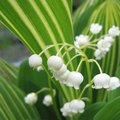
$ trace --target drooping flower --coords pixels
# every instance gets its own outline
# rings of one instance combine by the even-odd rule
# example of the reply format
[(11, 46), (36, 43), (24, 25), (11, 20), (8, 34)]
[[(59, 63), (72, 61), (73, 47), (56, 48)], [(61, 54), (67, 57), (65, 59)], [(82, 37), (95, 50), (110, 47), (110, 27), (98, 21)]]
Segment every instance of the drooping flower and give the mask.
[(70, 74), (68, 76), (67, 83), (65, 84), (71, 87), (74, 87), (75, 89), (79, 89), (80, 84), (83, 82), (83, 78), (84, 79), (82, 74), (78, 72), (72, 71), (74, 72), (70, 72)]
[(105, 89), (109, 88), (110, 80), (110, 76), (105, 73), (101, 73), (96, 75), (95, 75), (93, 79), (94, 86), (92, 86), (93, 88), (98, 89), (105, 88)]
[(115, 77), (111, 77), (110, 80), (110, 82), (108, 90), (113, 90), (118, 88), (119, 86), (120, 88), (120, 82), (119, 78)]
[(68, 80), (68, 75), (69, 77), (70, 71), (68, 69), (67, 71), (58, 77), (60, 83), (66, 84)]
[(119, 27), (113, 25), (109, 30), (108, 32), (110, 36), (115, 37), (120, 35), (120, 31)]
[(86, 35), (78, 35), (80, 36), (76, 36), (75, 39), (74, 45), (77, 47), (81, 47), (79, 46), (84, 45), (88, 43), (89, 41), (89, 37)]
[(105, 38), (100, 40), (99, 40), (97, 44), (97, 48), (94, 54), (94, 55), (97, 61), (98, 60), (99, 60), (103, 58), (110, 49), (110, 47), (111, 47), (114, 40), (111, 36), (107, 35), (103, 37)]
[(72, 116), (73, 115), (71, 110), (70, 107), (70, 103), (68, 102), (64, 104), (64, 106), (59, 110), (61, 111), (63, 116)]
[(35, 68), (36, 68), (42, 65), (42, 59), (39, 55), (35, 54), (34, 54), (30, 56), (29, 59), (29, 66)]
[(49, 69), (54, 72), (58, 71), (63, 65), (63, 63), (62, 59), (58, 56), (57, 56), (54, 55), (50, 57), (47, 62)]
[(101, 51), (109, 52), (107, 51), (109, 51), (111, 46), (111, 42), (107, 41), (108, 40), (101, 39), (97, 44), (98, 49)]
[(37, 95), (35, 94), (37, 93), (31, 92), (33, 93), (29, 93), (27, 96), (26, 95), (24, 99), (26, 104), (32, 105), (36, 103), (38, 99)]
[(98, 49), (97, 49), (94, 54), (96, 60), (100, 60), (105, 56), (106, 52), (102, 51)]
[(75, 99), (71, 101), (70, 104), (70, 108), (73, 114), (74, 113), (83, 113), (84, 111), (85, 105), (84, 101), (76, 99)]
[(72, 116), (78, 113), (83, 113), (84, 111), (85, 105), (84, 101), (76, 99), (75, 99), (70, 102), (65, 103), (64, 106), (59, 110), (61, 111), (63, 116)]
[(64, 63), (61, 68), (56, 72), (54, 73), (55, 77), (58, 77), (64, 74), (67, 70), (67, 67)]
[(114, 42), (114, 40), (111, 36), (107, 35), (104, 37), (104, 40), (110, 42), (110, 43)]
[(97, 23), (93, 23), (92, 25), (91, 23), (90, 32), (94, 34), (98, 34), (102, 29), (102, 26), (101, 25)]
[(52, 99), (51, 95), (46, 95), (43, 100), (43, 104), (46, 106), (50, 106), (52, 103)]

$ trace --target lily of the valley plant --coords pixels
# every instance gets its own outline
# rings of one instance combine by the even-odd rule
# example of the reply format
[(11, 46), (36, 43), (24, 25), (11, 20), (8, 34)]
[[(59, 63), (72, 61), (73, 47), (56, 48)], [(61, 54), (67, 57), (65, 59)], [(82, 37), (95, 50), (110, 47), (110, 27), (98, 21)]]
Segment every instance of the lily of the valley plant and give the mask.
[[(49, 94), (46, 94), (43, 99), (43, 102), (40, 103), (43, 104), (48, 107), (52, 105), (55, 110), (58, 118), (56, 119), (60, 119), (60, 115), (59, 110), (64, 117), (70, 116), (69, 117), (69, 118), (74, 120), (78, 118), (86, 109), (86, 106), (93, 103), (93, 96), (92, 92), (95, 90), (99, 92), (101, 88), (102, 89), (104, 90), (104, 95), (98, 94), (97, 98), (98, 97), (102, 97), (101, 101), (106, 100), (107, 100), (107, 92), (109, 91), (113, 91), (118, 88), (120, 87), (120, 81), (118, 77), (108, 75), (108, 74), (102, 72), (102, 69), (98, 62), (98, 60), (100, 60), (106, 56), (109, 52), (112, 45), (115, 41), (115, 38), (120, 36), (120, 31), (119, 27), (115, 26), (111, 26), (111, 27), (106, 35), (103, 35), (96, 39), (92, 36), (96, 35), (101, 32), (103, 26), (97, 23), (93, 23), (90, 27), (91, 36), (81, 34), (76, 36), (75, 39), (74, 44), (64, 43), (59, 43), (60, 48), (58, 52), (48, 58), (47, 62), (43, 64), (42, 54), (49, 49), (54, 48), (54, 45), (50, 45), (45, 49), (38, 54), (34, 54), (29, 57), (29, 66), (38, 71), (44, 70), (47, 74), (49, 78), (48, 82), (49, 86), (48, 88), (43, 88), (38, 91), (34, 91), (25, 96), (24, 100), (26, 104), (32, 105), (36, 103), (38, 99), (38, 96), (43, 92), (48, 91)], [(57, 93), (52, 86), (52, 83), (59, 89), (61, 97), (63, 97), (61, 107), (59, 108), (56, 107), (56, 103), (55, 98)], [(69, 69), (69, 66), (74, 59), (76, 59), (80, 60), (78, 65), (75, 70), (73, 70)], [(91, 77), (91, 63), (94, 63), (97, 67), (99, 71), (97, 74)], [(86, 49), (90, 49), (94, 51), (94, 60), (93, 58), (89, 58), (85, 52)], [(68, 54), (66, 53), (73, 51), (76, 53), (67, 61), (63, 61), (65, 60), (63, 58)], [(87, 65), (87, 70), (85, 74), (81, 74), (83, 73), (81, 67), (85, 62)], [(62, 52), (63, 48), (67, 48), (66, 51)], [(47, 70), (45, 66), (49, 66)], [(84, 93), (88, 91), (86, 95), (86, 97)]]

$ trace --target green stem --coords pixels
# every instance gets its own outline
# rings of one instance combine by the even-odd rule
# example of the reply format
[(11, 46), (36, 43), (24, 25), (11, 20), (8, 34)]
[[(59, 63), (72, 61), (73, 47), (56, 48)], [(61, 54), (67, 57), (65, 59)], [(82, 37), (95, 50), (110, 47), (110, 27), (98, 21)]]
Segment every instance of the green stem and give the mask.
[(37, 95), (45, 91), (50, 91), (50, 88), (44, 88), (40, 89), (40, 90), (36, 92)]
[(92, 82), (86, 85), (83, 89), (79, 97), (79, 99), (81, 99), (84, 93), (87, 88), (91, 87), (91, 86), (93, 82), (92, 80)]
[(90, 62), (92, 62), (96, 63), (97, 66), (101, 74), (102, 72), (102, 70), (99, 64), (96, 60), (92, 59), (87, 60)]
[(103, 94), (104, 98), (103, 96), (103, 101), (106, 101), (108, 93), (106, 92), (108, 91), (104, 91), (104, 96)]
[(81, 61), (80, 61), (76, 70), (78, 72), (82, 63), (84, 60), (85, 59), (81, 59)]
[[(85, 60), (87, 69), (88, 82), (90, 85), (91, 80), (91, 76), (90, 67), (88, 60), (87, 56)], [(89, 87), (89, 95), (92, 103), (92, 89), (93, 88)]]
[(58, 120), (61, 120), (61, 117), (59, 111), (58, 111), (55, 99), (53, 92), (51, 83), (50, 79), (51, 77), (45, 67), (43, 66), (45, 71), (47, 72), (48, 76), (48, 84), (51, 91), (52, 92), (50, 92), (52, 97), (53, 103), (53, 107), (56, 114)]

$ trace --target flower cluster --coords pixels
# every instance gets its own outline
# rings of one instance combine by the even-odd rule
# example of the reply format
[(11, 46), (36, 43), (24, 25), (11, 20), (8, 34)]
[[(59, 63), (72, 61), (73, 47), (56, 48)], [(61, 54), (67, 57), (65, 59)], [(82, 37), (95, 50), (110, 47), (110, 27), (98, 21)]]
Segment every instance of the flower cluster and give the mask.
[[(86, 35), (81, 34), (81, 35), (76, 36), (75, 39), (74, 43), (75, 47), (79, 48), (80, 47), (83, 45), (88, 45), (89, 41), (90, 41), (90, 37)], [(91, 24), (90, 28), (90, 32), (93, 34), (97, 34), (102, 30), (102, 26), (97, 23), (92, 23), (94, 24)], [(76, 50), (76, 54), (77, 52), (79, 50)]]
[(34, 54), (30, 56), (29, 59), (29, 66), (34, 68), (38, 70), (36, 71), (39, 71), (43, 69), (42, 66), (42, 59), (39, 55), (35, 54)]
[[(75, 99), (72, 100), (72, 101), (65, 103), (61, 109), (59, 110), (61, 111), (63, 116), (70, 116), (70, 117), (78, 113), (83, 113), (85, 108), (85, 103), (86, 102), (82, 101), (83, 99), (86, 100), (83, 97), (85, 90), (93, 84), (91, 90), (92, 88), (97, 89), (101, 89), (103, 88), (107, 90), (114, 90), (120, 87), (120, 79), (116, 77), (112, 77), (105, 73), (102, 73), (101, 67), (100, 66), (97, 61), (93, 59), (88, 59), (86, 56), (87, 61), (90, 62), (95, 62), (98, 67), (101, 73), (94, 76), (92, 81), (88, 82), (88, 84), (87, 85), (83, 87), (83, 89), (80, 94), (81, 95), (75, 94)], [(48, 68), (51, 72), (54, 78), (60, 83), (65, 85), (69, 87), (72, 87), (77, 90), (75, 92), (77, 93), (81, 83), (82, 83), (84, 79), (83, 75), (79, 72), (78, 73), (78, 68), (79, 68), (81, 64), (83, 59), (81, 60), (79, 65), (78, 66), (76, 71), (70, 71), (64, 63), (61, 57), (58, 56), (58, 54), (62, 51), (58, 51), (57, 55), (53, 55), (48, 58), (47, 62)], [(75, 37), (75, 41), (74, 43), (75, 47), (71, 45), (67, 44), (69, 46), (75, 48), (76, 52), (80, 49), (76, 49), (81, 47), (81, 49), (82, 49), (88, 46), (89, 48), (93, 48), (93, 50), (96, 50), (94, 54), (97, 60), (99, 60), (105, 56), (108, 51), (109, 51), (111, 46), (114, 41), (114, 37), (118, 36), (120, 35), (120, 31), (118, 27), (114, 26), (113, 26), (108, 30), (108, 34), (103, 36), (98, 39), (91, 41), (91, 38), (93, 38), (93, 36), (90, 37), (86, 35), (79, 35)], [(38, 71), (42, 69), (42, 59), (39, 55), (35, 54), (34, 54), (29, 57), (29, 66), (33, 68), (38, 70)], [(32, 92), (25, 96), (24, 101), (25, 99), (25, 103), (32, 105), (36, 103), (38, 99), (38, 96), (37, 96), (39, 92), (36, 93)], [(97, 23), (93, 23), (90, 28), (90, 32), (94, 35), (99, 33), (102, 29), (102, 27), (101, 25)], [(49, 106), (53, 104), (53, 100), (54, 100), (53, 96), (52, 96), (48, 94), (44, 97), (42, 102), (45, 106)], [(65, 96), (67, 101), (71, 100)], [(73, 95), (72, 91), (70, 91), (70, 94)], [(78, 51), (84, 54), (83, 51)], [(48, 74), (50, 75), (46, 69), (45, 69)], [(67, 92), (65, 90), (65, 95), (66, 95)], [(80, 98), (82, 98), (82, 99), (81, 101)], [(71, 57), (70, 61), (72, 59)], [(52, 88), (49, 89), (52, 90)], [(97, 49), (96, 48), (97, 45)]]
[(64, 117), (65, 116), (72, 116), (78, 113), (83, 113), (84, 111), (85, 105), (84, 101), (76, 99), (75, 99), (70, 102), (65, 103), (63, 107), (60, 109)]
[(74, 87), (75, 89), (79, 89), (79, 85), (83, 82), (83, 77), (81, 73), (74, 71), (70, 72), (67, 68), (65, 64), (63, 62), (61, 58), (57, 56), (52, 56), (48, 59), (47, 63), (49, 68), (53, 74), (53, 75), (56, 79), (57, 80), (61, 83), (71, 87)]
[[(111, 48), (113, 41), (114, 43), (114, 37), (118, 36), (120, 35), (120, 31), (119, 27), (115, 26), (113, 26), (108, 30), (108, 34), (103, 37), (98, 41), (97, 45), (97, 49), (95, 51), (94, 55), (96, 59), (97, 60), (101, 60), (106, 54), (110, 49), (110, 46)], [(87, 46), (87, 45), (91, 45), (90, 41), (90, 37), (86, 35), (81, 34), (81, 35), (76, 36), (75, 39), (74, 43), (75, 47), (79, 48), (84, 45)], [(90, 31), (94, 36), (94, 34), (98, 34), (102, 29), (102, 25), (101, 25), (97, 23), (93, 23), (93, 25), (92, 23), (90, 27)], [(78, 53), (78, 50), (76, 50), (76, 53)]]
[(100, 73), (102, 74), (96, 74), (98, 75), (94, 76), (93, 80), (94, 84), (94, 86), (92, 86), (93, 88), (98, 89), (104, 88), (109, 90), (113, 90), (118, 88), (119, 86), (120, 88), (120, 82), (119, 78), (115, 77), (111, 77), (105, 73)]
[(114, 41), (114, 37), (119, 36), (120, 35), (120, 31), (118, 27), (114, 26), (113, 26), (109, 29), (108, 34), (109, 35), (105, 35), (104, 38), (99, 40), (97, 44), (97, 51), (96, 49), (94, 56), (95, 54), (96, 59), (99, 60), (105, 56), (108, 51), (109, 51), (111, 46), (112, 46), (112, 44)]

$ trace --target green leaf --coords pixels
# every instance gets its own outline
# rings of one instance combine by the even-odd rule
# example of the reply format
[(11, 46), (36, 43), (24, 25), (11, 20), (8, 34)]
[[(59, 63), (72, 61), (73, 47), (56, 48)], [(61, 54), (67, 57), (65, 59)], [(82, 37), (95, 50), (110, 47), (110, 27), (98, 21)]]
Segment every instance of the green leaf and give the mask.
[(116, 71), (116, 75), (115, 73), (116, 77), (118, 77), (120, 80), (120, 66), (119, 66)]
[(108, 101), (110, 101), (114, 99), (115, 99), (115, 98), (120, 96), (120, 88), (117, 88), (117, 89), (109, 91), (108, 92)]
[[(25, 61), (20, 65), (18, 79), (18, 86), (27, 94), (31, 92), (36, 92), (41, 89), (45, 87), (48, 87), (48, 79), (47, 75), (45, 71), (40, 71), (38, 72), (34, 69), (30, 67), (29, 66), (27, 59), (26, 61)], [(36, 106), (42, 119), (44, 120), (48, 120), (49, 118), (53, 119), (57, 117), (56, 116), (52, 107), (53, 106), (49, 107), (44, 106), (42, 102), (43, 102), (43, 99), (46, 94), (51, 94), (48, 92), (44, 92), (40, 94), (39, 93), (39, 98), (37, 103)]]
[[(50, 1), (46, 0), (25, 0), (23, 3), (23, 0), (6, 0), (0, 4), (1, 17), (0, 17), (3, 24), (6, 26), (19, 37), (22, 42), (34, 53), (39, 53), (41, 49), (44, 49), (47, 45), (52, 44), (56, 45), (55, 46), (55, 51), (57, 51), (59, 50), (59, 46), (56, 44), (60, 42), (65, 42), (72, 43), (73, 41), (73, 31), (72, 27), (71, 8), (72, 0), (66, 1), (68, 0), (54, 0)], [(47, 57), (51, 54), (48, 51), (44, 53)], [(6, 8), (7, 5), (7, 10)]]
[(40, 120), (39, 114), (38, 114), (37, 110), (33, 107), (29, 106), (24, 103), (24, 95), (22, 91), (21, 93), (21, 90), (14, 84), (7, 81), (1, 77), (0, 78), (0, 107), (1, 105), (0, 110), (1, 112), (0, 113), (2, 118), (5, 118), (2, 120), (6, 120), (8, 119), (13, 120), (17, 120), (18, 118), (22, 120), (27, 119), (31, 120), (35, 119), (36, 120)]
[(102, 120), (100, 119), (105, 120), (120, 120), (120, 97), (117, 97), (117, 98), (105, 105), (103, 109), (102, 109), (95, 115), (94, 120)]
[(82, 120), (93, 120), (94, 117), (97, 112), (104, 107), (105, 103), (106, 102), (99, 102), (94, 104), (93, 104), (87, 108), (83, 114), (81, 114), (79, 119)]
[(25, 60), (20, 66), (18, 76), (18, 86), (27, 93), (31, 91), (35, 91), (44, 87), (48, 87), (47, 74), (43, 71), (39, 71), (39, 72), (36, 70), (30, 67), (29, 68), (28, 60)]
[(16, 82), (18, 71), (18, 69), (12, 65), (8, 63), (4, 60), (1, 58), (0, 59), (0, 74), (3, 78), (7, 78), (6, 79), (11, 81), (12, 80), (14, 82)]

